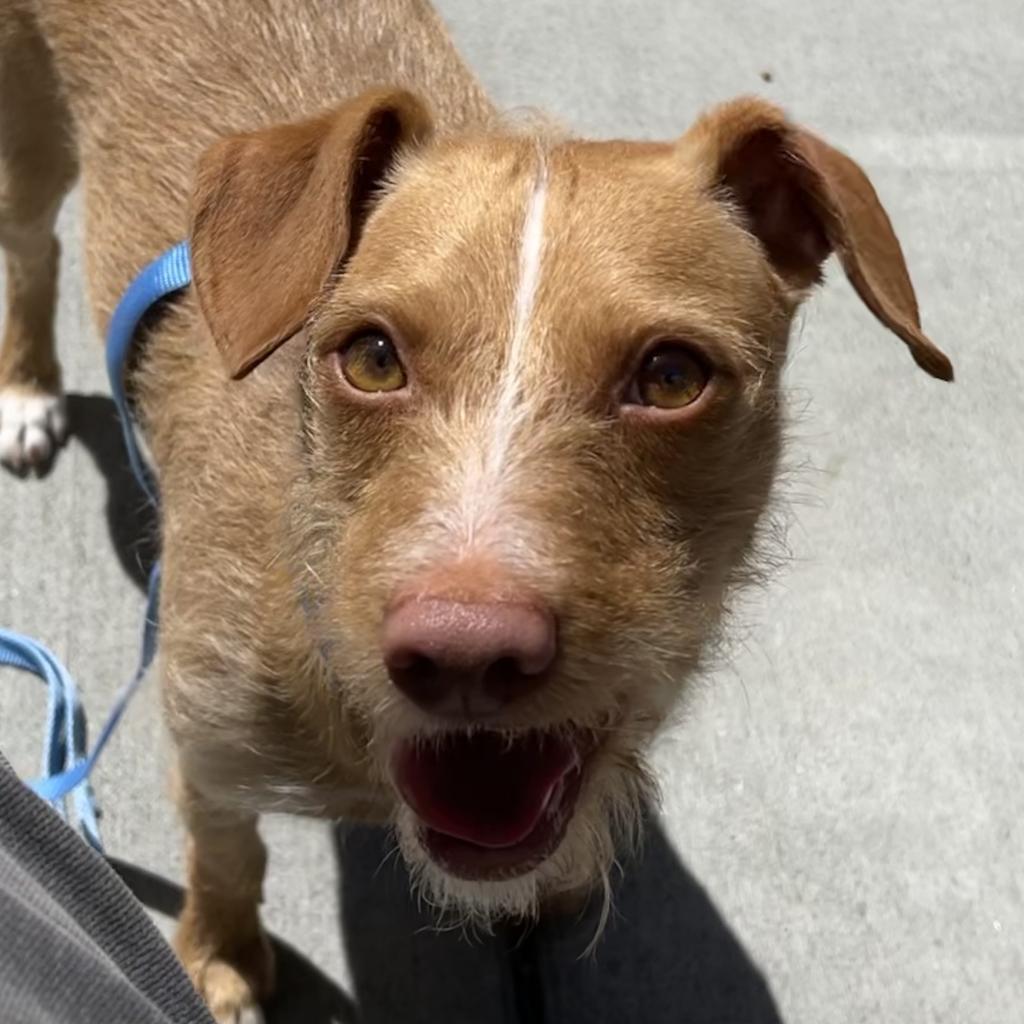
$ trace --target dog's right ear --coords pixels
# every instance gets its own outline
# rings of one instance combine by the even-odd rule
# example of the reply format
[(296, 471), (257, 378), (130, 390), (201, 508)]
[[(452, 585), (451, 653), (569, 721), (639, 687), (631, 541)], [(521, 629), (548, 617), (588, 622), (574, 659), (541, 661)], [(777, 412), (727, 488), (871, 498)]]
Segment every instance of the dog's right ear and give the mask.
[(312, 304), (356, 243), (374, 196), (403, 148), (424, 142), (432, 132), (431, 118), (419, 98), (402, 90), (375, 90), (313, 119), (227, 138), (215, 144), (201, 156), (192, 202), (190, 235), (193, 279), (202, 312), (230, 375), (238, 379), (302, 326)]

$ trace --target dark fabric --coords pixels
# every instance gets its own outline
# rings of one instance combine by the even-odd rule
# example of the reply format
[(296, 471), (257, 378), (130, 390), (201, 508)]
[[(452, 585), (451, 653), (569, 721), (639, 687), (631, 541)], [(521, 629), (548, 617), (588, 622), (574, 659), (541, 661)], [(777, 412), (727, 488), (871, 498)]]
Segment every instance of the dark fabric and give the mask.
[(52, 810), (25, 787), (0, 754), (0, 1021), (4, 1024), (212, 1024), (212, 1020), (173, 953), (135, 898), (100, 856), (85, 844)]

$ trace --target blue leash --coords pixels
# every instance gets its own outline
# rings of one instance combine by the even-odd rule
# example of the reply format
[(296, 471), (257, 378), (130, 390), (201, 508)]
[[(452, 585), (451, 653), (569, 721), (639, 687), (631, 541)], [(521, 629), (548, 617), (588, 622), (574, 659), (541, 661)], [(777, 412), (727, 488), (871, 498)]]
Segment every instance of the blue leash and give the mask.
[[(86, 840), (102, 851), (95, 795), (88, 778), (155, 657), (157, 643), (160, 570), (158, 561), (150, 573), (139, 663), (132, 677), (121, 689), (90, 753), (86, 751), (86, 718), (72, 677), (48, 648), (26, 636), (0, 628), (0, 663), (37, 674), (48, 686), (48, 708), (41, 777), (28, 785), (66, 817), (66, 798), (72, 797), (76, 817)], [(190, 285), (191, 275), (188, 243), (179, 243), (147, 266), (131, 283), (113, 314), (107, 333), (106, 360), (112, 395), (119, 415), (128, 458), (133, 474), (152, 504), (157, 504), (157, 488), (140, 450), (125, 387), (125, 369), (139, 325), (148, 310), (165, 297)]]

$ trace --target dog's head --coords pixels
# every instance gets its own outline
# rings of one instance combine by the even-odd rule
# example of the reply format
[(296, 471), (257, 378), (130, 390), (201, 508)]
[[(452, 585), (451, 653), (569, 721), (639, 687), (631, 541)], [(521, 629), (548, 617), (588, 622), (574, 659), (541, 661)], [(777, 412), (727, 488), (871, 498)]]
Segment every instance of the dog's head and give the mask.
[(308, 356), (299, 382), (305, 429), (295, 448), (305, 464), (293, 505), (296, 573), (346, 710), (366, 725), (369, 759), (396, 793), (401, 847), (436, 898), (476, 912), (528, 911), (543, 892), (593, 883), (611, 863), (618, 832), (630, 830), (649, 785), (643, 753), (713, 640), (729, 587), (743, 576), (771, 490), (780, 442), (780, 379), (793, 314), (834, 251), (864, 303), (934, 377), (951, 378), (950, 362), (924, 337), (898, 241), (867, 178), (853, 162), (761, 100), (740, 100), (714, 110), (673, 143), (576, 142), (503, 131), (436, 137), (422, 103), (404, 92), (375, 92), (312, 121), (225, 140), (203, 157), (193, 211), (193, 271), (202, 310), (232, 375), (243, 374), (287, 337), (306, 331)]

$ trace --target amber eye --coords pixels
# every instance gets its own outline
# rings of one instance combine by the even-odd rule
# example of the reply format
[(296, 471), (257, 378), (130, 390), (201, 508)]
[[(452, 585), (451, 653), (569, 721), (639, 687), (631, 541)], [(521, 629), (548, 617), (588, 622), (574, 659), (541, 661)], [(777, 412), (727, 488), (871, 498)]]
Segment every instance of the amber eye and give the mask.
[(689, 349), (677, 344), (662, 344), (651, 350), (645, 357), (632, 382), (627, 398), (630, 403), (664, 409), (679, 409), (691, 404), (702, 394), (710, 379), (710, 372), (706, 363)]
[(406, 385), (406, 375), (394, 345), (388, 337), (379, 331), (372, 331), (357, 336), (346, 344), (340, 351), (339, 356), (342, 371), (349, 384), (361, 392), (387, 392), (399, 390)]

